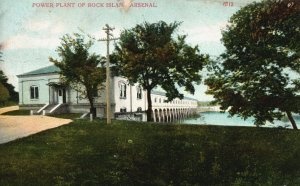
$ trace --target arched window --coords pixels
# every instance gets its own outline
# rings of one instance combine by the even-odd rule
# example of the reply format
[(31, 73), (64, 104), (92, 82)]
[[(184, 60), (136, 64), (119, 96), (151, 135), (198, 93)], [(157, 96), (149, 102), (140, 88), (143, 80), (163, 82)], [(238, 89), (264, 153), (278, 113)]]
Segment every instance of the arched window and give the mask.
[(142, 99), (142, 89), (139, 85), (137, 88), (137, 99)]
[(140, 107), (138, 107), (137, 110), (137, 112), (142, 112), (142, 108)]
[(39, 87), (34, 85), (32, 86), (30, 86), (30, 99), (39, 99)]
[(125, 82), (119, 82), (120, 94), (120, 98), (122, 99), (126, 99), (126, 87), (127, 89)]
[(157, 98), (155, 96), (154, 100), (155, 104), (157, 102)]

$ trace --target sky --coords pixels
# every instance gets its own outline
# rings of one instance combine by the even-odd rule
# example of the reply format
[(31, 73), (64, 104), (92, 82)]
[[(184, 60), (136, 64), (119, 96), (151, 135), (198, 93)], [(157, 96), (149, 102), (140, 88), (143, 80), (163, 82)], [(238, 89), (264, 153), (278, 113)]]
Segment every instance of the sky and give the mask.
[[(168, 23), (178, 21), (182, 23), (176, 34), (187, 34), (187, 43), (193, 46), (199, 45), (200, 51), (213, 57), (220, 55), (225, 49), (221, 42), (221, 30), (225, 28), (228, 21), (231, 16), (242, 7), (254, 0), (143, 0), (43, 0), (24, 0), (20, 1), (0, 0), (0, 44), (3, 55), (3, 61), (0, 65), (0, 69), (4, 71), (12, 84), (18, 89), (18, 83), (17, 75), (51, 65), (49, 61), (49, 56), (57, 58), (56, 48), (60, 45), (60, 39), (63, 35), (83, 31), (99, 39), (105, 37), (105, 32), (102, 30), (106, 23), (115, 28), (113, 33), (116, 38), (123, 29), (130, 29), (136, 25), (146, 21), (152, 23), (162, 20)], [(212, 96), (205, 94), (207, 87), (202, 84), (196, 87), (196, 91), (194, 95), (185, 94), (185, 96), (196, 98), (200, 101), (209, 101), (213, 99)], [(106, 55), (106, 44), (103, 42), (97, 42), (94, 46), (91, 51), (104, 56)], [(134, 3), (146, 3), (155, 7), (112, 7), (110, 6), (122, 2), (126, 5), (131, 2)], [(42, 7), (42, 5), (47, 5), (50, 7)], [(111, 46), (113, 50), (113, 43)]]

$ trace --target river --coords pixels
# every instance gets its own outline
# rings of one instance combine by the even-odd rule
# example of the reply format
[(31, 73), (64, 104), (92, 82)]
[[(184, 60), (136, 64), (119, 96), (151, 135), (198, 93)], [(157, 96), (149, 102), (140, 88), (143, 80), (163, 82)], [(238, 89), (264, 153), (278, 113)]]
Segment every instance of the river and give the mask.
[[(217, 112), (200, 112), (200, 117), (196, 118), (185, 119), (185, 120), (179, 122), (179, 123), (186, 124), (208, 125), (213, 125), (234, 126), (249, 126), (254, 127), (254, 118), (249, 118), (245, 120), (237, 116), (229, 117), (229, 115), (227, 112), (223, 113)], [(274, 125), (268, 122), (262, 127), (281, 127), (292, 128), (292, 127), (289, 121), (285, 117), (284, 119), (280, 121), (278, 120), (274, 121)], [(294, 118), (297, 124), (298, 128), (300, 128), (300, 116), (298, 115), (297, 114)]]

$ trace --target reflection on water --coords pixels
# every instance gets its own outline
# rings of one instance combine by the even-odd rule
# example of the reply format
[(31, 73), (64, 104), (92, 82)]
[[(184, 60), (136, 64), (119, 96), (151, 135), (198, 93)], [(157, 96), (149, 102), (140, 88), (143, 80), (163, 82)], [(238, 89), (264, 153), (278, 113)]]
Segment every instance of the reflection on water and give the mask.
[[(237, 126), (255, 126), (254, 123), (254, 118), (249, 118), (245, 120), (241, 118), (236, 116), (230, 117), (228, 113), (212, 112), (202, 112), (198, 118), (186, 119), (180, 122), (180, 123), (185, 124), (189, 124), (210, 125), (216, 125)], [(280, 121), (277, 120), (272, 124), (268, 122), (263, 126), (266, 127), (283, 127), (292, 128), (290, 123), (288, 119), (284, 118)], [(298, 126), (299, 128), (300, 126), (300, 115), (295, 115), (294, 118)]]

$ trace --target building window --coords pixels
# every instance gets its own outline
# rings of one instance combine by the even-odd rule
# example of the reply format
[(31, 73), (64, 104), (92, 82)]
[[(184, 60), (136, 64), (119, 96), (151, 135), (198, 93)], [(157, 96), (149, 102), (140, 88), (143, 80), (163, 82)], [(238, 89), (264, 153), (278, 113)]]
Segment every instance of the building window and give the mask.
[(161, 98), (159, 98), (159, 103), (161, 103)]
[(142, 89), (143, 88), (139, 87), (137, 89), (137, 99), (142, 99)]
[(126, 99), (126, 85), (123, 81), (122, 84), (121, 82), (119, 86), (120, 88), (120, 98), (122, 99)]
[(154, 102), (156, 103), (157, 102), (157, 98), (154, 98)]
[(127, 111), (126, 108), (127, 107), (122, 107), (121, 109), (120, 107), (120, 112), (123, 113), (125, 113)]
[(39, 88), (36, 86), (31, 86), (30, 89), (30, 98), (33, 99), (39, 99)]
[(138, 107), (137, 110), (137, 112), (142, 112), (142, 108), (140, 107)]

